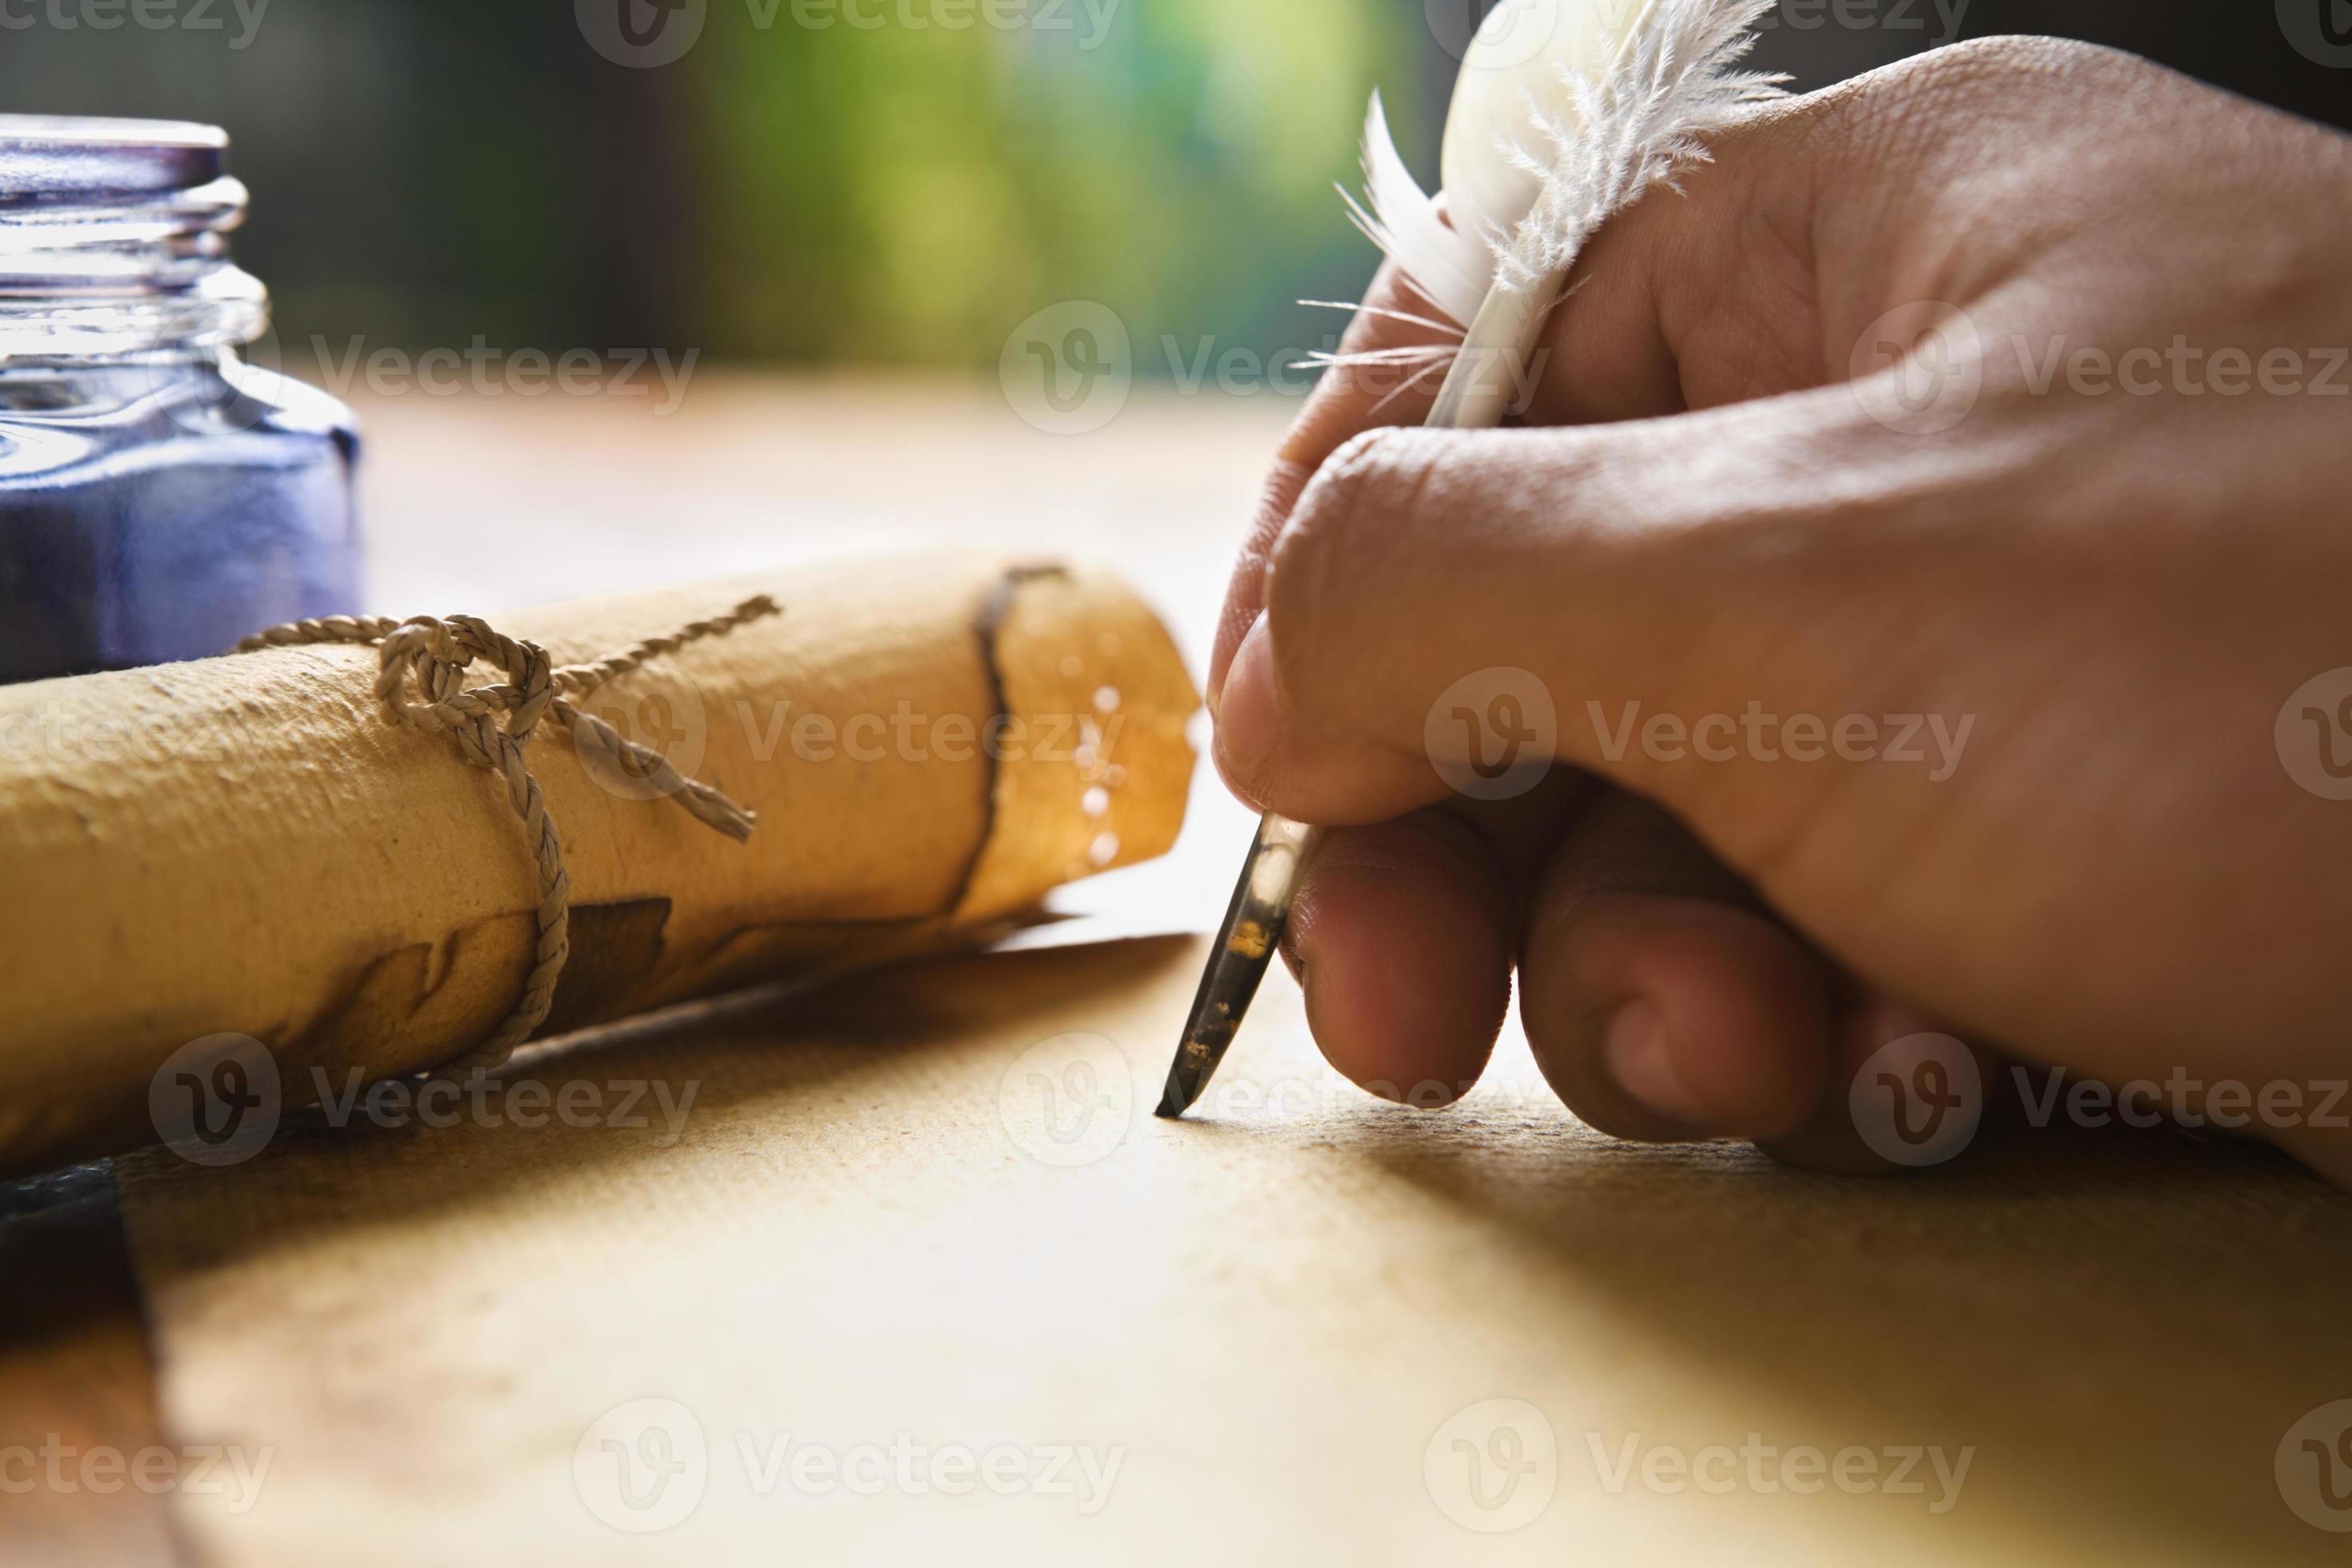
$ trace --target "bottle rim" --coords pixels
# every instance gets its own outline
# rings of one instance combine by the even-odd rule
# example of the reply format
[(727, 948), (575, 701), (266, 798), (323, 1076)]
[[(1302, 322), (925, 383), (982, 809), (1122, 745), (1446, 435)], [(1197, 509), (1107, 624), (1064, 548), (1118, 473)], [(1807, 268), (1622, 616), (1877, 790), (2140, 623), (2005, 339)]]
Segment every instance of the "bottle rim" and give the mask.
[(225, 150), (229, 141), (223, 128), (191, 121), (101, 117), (57, 116), (0, 113), (0, 143), (67, 144), (80, 146), (144, 146)]
[(169, 351), (209, 351), (253, 342), (268, 328), (268, 290), (231, 260), (227, 236), (244, 221), (248, 198), (245, 185), (225, 173), (228, 136), (218, 127), (179, 121), (0, 114), (0, 357), (99, 359)]

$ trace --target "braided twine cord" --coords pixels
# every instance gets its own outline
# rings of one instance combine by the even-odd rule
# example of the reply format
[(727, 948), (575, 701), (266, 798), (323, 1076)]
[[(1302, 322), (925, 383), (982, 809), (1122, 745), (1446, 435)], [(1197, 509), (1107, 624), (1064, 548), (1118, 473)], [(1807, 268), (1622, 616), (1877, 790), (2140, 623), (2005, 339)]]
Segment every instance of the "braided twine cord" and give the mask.
[[(760, 595), (716, 618), (698, 621), (593, 663), (558, 668), (540, 645), (507, 637), (477, 617), (326, 617), (276, 626), (242, 641), (236, 653), (324, 643), (375, 647), (380, 658), (373, 693), (389, 722), (446, 735), (467, 763), (499, 773), (536, 856), (539, 874), (538, 932), (533, 962), (520, 999), (490, 1037), (430, 1075), (444, 1079), (487, 1073), (501, 1066), (547, 1017), (568, 952), (570, 885), (559, 835), (538, 781), (525, 764), (524, 748), (551, 716), (589, 763), (614, 768), (645, 794), (671, 797), (698, 820), (740, 842), (749, 838), (757, 816), (710, 787), (680, 775), (661, 754), (625, 739), (607, 722), (572, 701), (637, 669), (655, 658), (782, 612), (772, 598)], [(478, 660), (504, 669), (508, 682), (465, 688), (463, 676)]]

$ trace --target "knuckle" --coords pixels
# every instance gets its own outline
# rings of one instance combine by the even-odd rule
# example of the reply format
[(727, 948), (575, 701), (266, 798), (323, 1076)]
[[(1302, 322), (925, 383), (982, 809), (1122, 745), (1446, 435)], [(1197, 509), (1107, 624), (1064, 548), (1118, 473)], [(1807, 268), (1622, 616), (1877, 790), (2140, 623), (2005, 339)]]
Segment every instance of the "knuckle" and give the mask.
[(1398, 430), (1381, 429), (1361, 433), (1341, 445), (1310, 481), (1268, 556), (1266, 607), (1276, 625), (1320, 620), (1349, 601), (1367, 565), (1366, 538), (1376, 533), (1380, 500), (1398, 475), (1397, 449), (1402, 445)]
[(1338, 731), (1370, 720), (1367, 706), (1382, 688), (1371, 673), (1398, 657), (1394, 629), (1411, 620), (1415, 556), (1424, 546), (1414, 536), (1415, 499), (1434, 456), (1433, 446), (1420, 430), (1386, 428), (1360, 435), (1340, 447), (1311, 482), (1270, 554), (1265, 581), (1265, 613), (1272, 630), (1277, 686), (1286, 695), (1286, 715), (1300, 731)]

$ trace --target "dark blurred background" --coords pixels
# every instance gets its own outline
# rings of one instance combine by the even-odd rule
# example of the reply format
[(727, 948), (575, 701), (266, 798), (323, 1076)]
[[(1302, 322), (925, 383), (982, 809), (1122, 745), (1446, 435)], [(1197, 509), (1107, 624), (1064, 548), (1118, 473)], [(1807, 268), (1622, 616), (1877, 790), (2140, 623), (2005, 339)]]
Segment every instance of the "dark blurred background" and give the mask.
[[(1352, 179), (1364, 97), (1381, 86), (1402, 143), (1429, 178), (1456, 52), (1490, 0), (625, 0), (647, 48), (623, 38), (615, 0), (0, 0), (0, 109), (185, 118), (226, 125), (256, 205), (239, 255), (275, 289), (288, 359), (314, 335), (390, 346), (698, 347), (709, 361), (971, 368), (992, 364), (1014, 322), (1066, 298), (1107, 302), (1147, 342), (1164, 332), (1272, 353), (1318, 345), (1338, 322), (1291, 303), (1300, 296), (1351, 298), (1370, 268), (1370, 247), (1344, 223), (1331, 183)], [(2317, 0), (1786, 0), (1765, 42), (1765, 60), (1812, 88), (1956, 37), (2046, 32), (2130, 48), (2237, 91), (2341, 124), (2352, 105), (2352, 4)], [(645, 64), (699, 22), (680, 59)]]

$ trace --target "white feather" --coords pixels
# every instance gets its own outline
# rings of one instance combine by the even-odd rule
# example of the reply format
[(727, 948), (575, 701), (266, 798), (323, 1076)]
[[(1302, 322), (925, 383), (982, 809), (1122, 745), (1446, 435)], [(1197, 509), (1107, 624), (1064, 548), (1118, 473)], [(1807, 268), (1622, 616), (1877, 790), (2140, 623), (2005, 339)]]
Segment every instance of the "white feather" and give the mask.
[(1595, 79), (1611, 66), (1623, 39), (1639, 26), (1651, 0), (1502, 0), (1489, 11), (1464, 54), (1446, 111), (1441, 175), (1449, 205), (1469, 200), (1507, 235), (1532, 210), (1540, 191), (1540, 175), (1528, 171), (1513, 154), (1522, 143), (1534, 143), (1537, 117), (1566, 108), (1572, 80)]
[(1367, 199), (1360, 205), (1342, 188), (1351, 219), (1384, 253), (1395, 260), (1412, 288), (1459, 327), (1474, 316), (1494, 281), (1495, 263), (1488, 240), (1474, 220), (1450, 226), (1436, 203), (1418, 184), (1394, 144), (1379, 92), (1373, 92), (1368, 112), (1362, 154)]
[(1540, 182), (1537, 200), (1497, 258), (1496, 286), (1532, 290), (1571, 268), (1586, 243), (1603, 224), (1656, 185), (1675, 185), (1681, 174), (1710, 158), (1704, 139), (1759, 102), (1780, 96), (1782, 78), (1732, 68), (1754, 46), (1753, 27), (1775, 0), (1650, 0), (1608, 68), (1594, 77), (1563, 74), (1570, 97), (1560, 108), (1529, 104), (1536, 127), (1550, 147), (1548, 160), (1513, 150), (1513, 161)]
[[(1549, 48), (1503, 74), (1482, 66), (1475, 44), (1465, 61), (1447, 129), (1445, 206), (1421, 190), (1397, 151), (1378, 93), (1373, 96), (1365, 132), (1366, 201), (1348, 201), (1353, 219), (1394, 262), (1412, 289), (1466, 334), (1496, 291), (1537, 297), (1490, 315), (1492, 332), (1512, 340), (1464, 344), (1523, 362), (1544, 314), (1589, 240), (1607, 220), (1708, 157), (1704, 137), (1779, 93), (1780, 79), (1734, 68), (1754, 45), (1753, 26), (1775, 0), (1550, 0), (1570, 12), (1552, 15)], [(1336, 364), (1394, 363), (1360, 354), (1326, 358)]]

